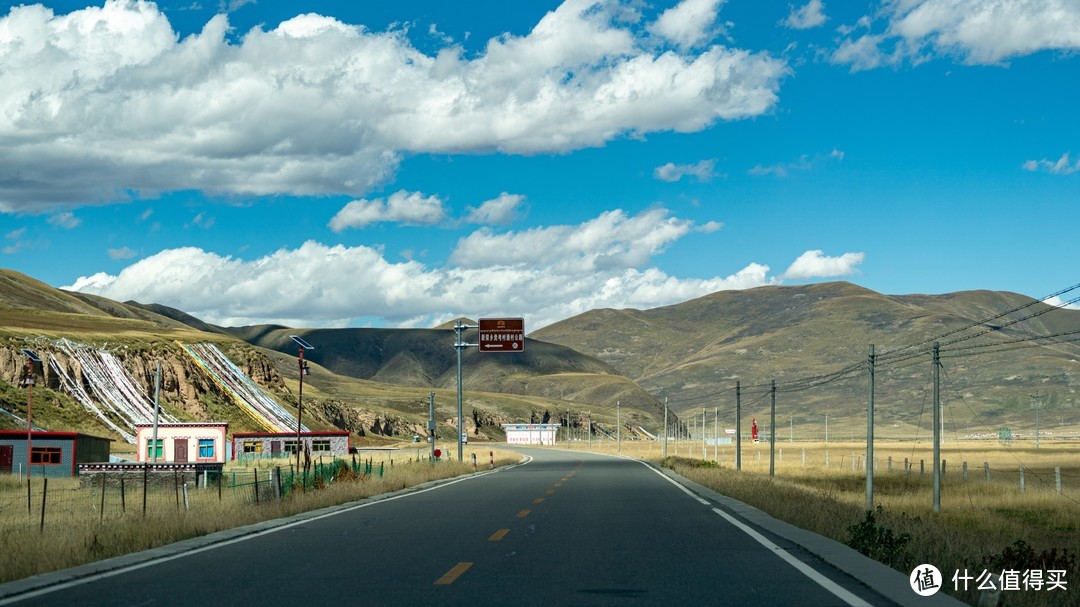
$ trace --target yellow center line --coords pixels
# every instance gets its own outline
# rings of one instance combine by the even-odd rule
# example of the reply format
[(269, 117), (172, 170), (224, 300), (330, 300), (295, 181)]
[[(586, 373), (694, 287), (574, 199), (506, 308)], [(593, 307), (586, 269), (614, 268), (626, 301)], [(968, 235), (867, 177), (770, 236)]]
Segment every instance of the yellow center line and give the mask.
[(532, 511), (529, 509), (522, 509), (517, 515), (518, 518), (523, 518), (527, 516)]
[(511, 530), (507, 528), (497, 530), (490, 538), (489, 536), (489, 541), (495, 542), (500, 540)]
[(561, 483), (555, 483), (555, 487), (559, 487), (563, 484)]
[(436, 585), (447, 585), (451, 584), (461, 575), (474, 564), (471, 562), (460, 562), (433, 583)]
[(554, 489), (550, 489), (546, 491), (546, 494), (550, 495), (555, 493), (555, 491)]
[(536, 498), (534, 501), (535, 504), (539, 504), (543, 502), (545, 498)]

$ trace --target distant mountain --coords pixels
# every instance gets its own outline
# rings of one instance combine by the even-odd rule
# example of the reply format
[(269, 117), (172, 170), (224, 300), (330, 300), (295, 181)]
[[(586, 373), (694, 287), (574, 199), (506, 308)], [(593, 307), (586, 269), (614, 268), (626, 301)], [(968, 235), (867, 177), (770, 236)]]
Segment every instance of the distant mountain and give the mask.
[[(776, 381), (789, 390), (805, 387), (794, 380), (831, 374), (853, 365), (862, 365), (845, 379), (785, 394), (780, 400), (803, 416), (815, 416), (814, 410), (855, 411), (865, 407), (866, 387), (865, 361), (870, 343), (883, 358), (876, 378), (878, 399), (903, 420), (919, 414), (930, 372), (929, 340), (1030, 303), (1025, 309), (943, 338), (942, 362), (947, 374), (949, 394), (967, 418), (989, 414), (990, 424), (1027, 415), (1032, 395), (1041, 392), (1041, 405), (1079, 422), (1080, 345), (1067, 339), (1010, 342), (1080, 330), (1080, 310), (1055, 309), (1013, 292), (974, 291), (936, 295), (887, 296), (845, 282), (799, 286), (772, 286), (740, 291), (719, 292), (679, 304), (647, 310), (593, 310), (534, 331), (531, 337), (561, 344), (600, 359), (684, 412), (734, 404), (732, 389), (737, 379), (746, 387)], [(918, 356), (890, 362), (887, 354), (918, 344)], [(1038, 313), (1034, 318), (1009, 325), (1010, 321)], [(754, 397), (765, 388), (754, 387)]]
[[(298, 335), (316, 348), (303, 355), (308, 359), (337, 374), (385, 383), (416, 387), (457, 388), (456, 352), (453, 347), (454, 333), (449, 329), (383, 329), (361, 328), (335, 329), (289, 329), (276, 324), (226, 329), (229, 333), (254, 345), (294, 356), (298, 356), (298, 347), (289, 335)], [(617, 400), (623, 406), (640, 409), (655, 414), (663, 411), (660, 402), (617, 372), (611, 365), (563, 346), (527, 338), (524, 351), (519, 353), (481, 353), (470, 347), (463, 351), (463, 386), (465, 390), (541, 396), (577, 402), (592, 403), (613, 407)], [(475, 330), (464, 331), (464, 341), (475, 343)]]

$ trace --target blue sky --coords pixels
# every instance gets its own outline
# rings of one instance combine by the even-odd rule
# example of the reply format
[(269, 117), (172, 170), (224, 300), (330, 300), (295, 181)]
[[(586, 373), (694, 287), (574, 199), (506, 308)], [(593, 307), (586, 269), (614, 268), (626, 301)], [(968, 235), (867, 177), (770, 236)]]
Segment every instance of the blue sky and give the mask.
[(428, 326), (456, 316), (525, 316), (529, 330), (596, 307), (655, 307), (726, 289), (844, 279), (887, 294), (1003, 289), (1038, 298), (1078, 282), (1080, 207), (1080, 4), (1063, 0), (907, 0), (887, 2), (634, 1), (307, 3), (261, 2), (182, 2), (4, 4), (0, 18), (0, 263), (55, 286), (177, 307), (206, 320), (229, 325), (277, 322), (298, 326)]

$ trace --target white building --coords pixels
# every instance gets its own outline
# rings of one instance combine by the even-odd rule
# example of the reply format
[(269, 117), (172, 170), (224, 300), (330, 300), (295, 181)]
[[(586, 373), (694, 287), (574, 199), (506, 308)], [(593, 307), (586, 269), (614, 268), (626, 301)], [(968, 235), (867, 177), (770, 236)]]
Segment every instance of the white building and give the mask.
[[(163, 463), (224, 463), (226, 459), (226, 437), (228, 429), (228, 423), (211, 423), (194, 422), (192, 423), (160, 423), (157, 427), (156, 461)], [(154, 429), (153, 424), (137, 424), (138, 462), (153, 462), (155, 453), (152, 445)]]
[(560, 424), (501, 424), (506, 434), (507, 444), (526, 445), (555, 445)]

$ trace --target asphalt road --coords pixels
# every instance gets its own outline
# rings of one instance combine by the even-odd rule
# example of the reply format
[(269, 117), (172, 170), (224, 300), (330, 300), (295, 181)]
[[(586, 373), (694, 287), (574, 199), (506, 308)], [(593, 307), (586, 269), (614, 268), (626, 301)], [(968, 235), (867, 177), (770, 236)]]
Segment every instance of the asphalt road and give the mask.
[(341, 509), (332, 514), (156, 558), (162, 552), (124, 558), (132, 565), (66, 582), (10, 604), (27, 605), (147, 606), (158, 605), (434, 605), (789, 605), (812, 606), (894, 604), (864, 583), (824, 563), (787, 540), (762, 531), (757, 540), (723, 515), (725, 509), (688, 491), (641, 462), (592, 454), (549, 450), (521, 450), (533, 457), (530, 463), (355, 507)]

